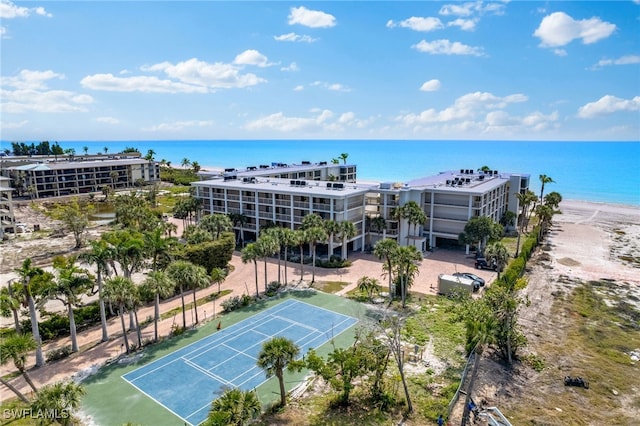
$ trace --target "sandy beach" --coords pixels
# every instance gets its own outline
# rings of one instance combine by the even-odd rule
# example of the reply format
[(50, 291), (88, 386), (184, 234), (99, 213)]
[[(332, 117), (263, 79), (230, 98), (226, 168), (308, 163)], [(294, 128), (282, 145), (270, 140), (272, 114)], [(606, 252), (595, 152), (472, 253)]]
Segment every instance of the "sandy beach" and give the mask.
[[(583, 279), (600, 279), (605, 278), (628, 281), (640, 293), (640, 207), (626, 206), (575, 201), (564, 201), (560, 207), (562, 214), (556, 216), (548, 240), (548, 254), (553, 265), (553, 269), (533, 268), (529, 277), (530, 284), (527, 290), (534, 303), (543, 303), (547, 274), (562, 274)], [(101, 333), (99, 327), (80, 333), (78, 338), (81, 351), (64, 360), (30, 370), (30, 374), (37, 387), (92, 370), (121, 354), (120, 324), (111, 319), (109, 330), (112, 337), (108, 342), (100, 343)], [(434, 294), (438, 274), (459, 271), (473, 271), (487, 280), (488, 286), (495, 277), (493, 271), (474, 271), (473, 258), (458, 251), (436, 250), (426, 255), (420, 267), (420, 273), (412, 291), (424, 294)], [(354, 266), (337, 270), (316, 269), (316, 279), (322, 281), (343, 281), (350, 284), (339, 293), (344, 293), (355, 287), (358, 279), (365, 275), (378, 279), (384, 284), (381, 261), (371, 255), (356, 252), (350, 256)], [(222, 289), (233, 290), (229, 297), (255, 291), (254, 268), (252, 264), (243, 264), (237, 252), (231, 262), (234, 270), (222, 285)], [(29, 253), (29, 240), (11, 242), (3, 246), (0, 281), (4, 285), (15, 276), (13, 270), (21, 261), (21, 254)], [(300, 266), (289, 265), (288, 279), (294, 286), (300, 279)], [(199, 307), (199, 317), (210, 320), (213, 314), (213, 304)], [(67, 338), (44, 345), (44, 352), (70, 344)], [(178, 297), (162, 302), (162, 312), (181, 305)], [(173, 320), (169, 318), (160, 323), (160, 335), (169, 335)], [(26, 393), (28, 388), (21, 377), (15, 377), (11, 383)], [(273, 261), (268, 263), (268, 275), (274, 278), (278, 272), (277, 262)], [(152, 306), (141, 308), (138, 315), (141, 319), (152, 315)], [(0, 399), (13, 398), (12, 393), (3, 386), (0, 390)], [(143, 329), (143, 339), (152, 338), (153, 324)], [(72, 246), (72, 242), (59, 239), (54, 241), (60, 251), (65, 245)], [(199, 298), (218, 290), (216, 285), (198, 293)], [(8, 364), (2, 367), (1, 375), (7, 374), (14, 367)], [(305, 267), (304, 280), (311, 279), (311, 268)], [(182, 221), (176, 219), (176, 224), (181, 227)], [(33, 359), (29, 358), (28, 365), (33, 365)]]

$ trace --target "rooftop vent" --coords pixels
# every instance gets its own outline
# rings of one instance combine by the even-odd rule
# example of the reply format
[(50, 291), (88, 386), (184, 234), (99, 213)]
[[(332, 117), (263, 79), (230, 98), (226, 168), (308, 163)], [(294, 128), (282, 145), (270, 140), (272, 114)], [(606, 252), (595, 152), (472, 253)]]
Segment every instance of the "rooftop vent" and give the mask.
[(302, 161), (302, 165), (309, 165), (311, 164), (310, 161)]

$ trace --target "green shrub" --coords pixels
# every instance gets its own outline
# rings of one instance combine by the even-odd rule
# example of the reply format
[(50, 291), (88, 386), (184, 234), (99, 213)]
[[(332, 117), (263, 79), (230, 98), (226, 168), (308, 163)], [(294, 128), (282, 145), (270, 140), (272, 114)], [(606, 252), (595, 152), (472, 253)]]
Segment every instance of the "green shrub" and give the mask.
[(189, 245), (185, 248), (183, 253), (184, 259), (189, 261), (197, 265), (203, 266), (209, 274), (215, 268), (226, 268), (232, 257), (235, 246), (235, 238), (234, 234), (230, 232), (222, 233), (219, 239), (198, 244)]
[(47, 363), (59, 360), (67, 357), (72, 354), (72, 349), (70, 345), (68, 345), (63, 347), (49, 351), (47, 352), (46, 357), (46, 361)]
[(352, 265), (351, 261), (347, 259), (343, 259), (339, 256), (333, 255), (327, 260), (316, 259), (316, 266), (324, 268), (339, 268), (348, 267)]
[(271, 281), (267, 286), (266, 291), (266, 296), (271, 297), (275, 296), (278, 292), (282, 286), (279, 282), (275, 281)]

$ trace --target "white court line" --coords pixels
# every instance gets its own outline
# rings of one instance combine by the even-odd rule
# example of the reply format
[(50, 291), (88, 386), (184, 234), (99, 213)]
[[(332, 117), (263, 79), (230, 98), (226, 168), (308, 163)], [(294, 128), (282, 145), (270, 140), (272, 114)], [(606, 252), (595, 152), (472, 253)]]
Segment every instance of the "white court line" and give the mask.
[(185, 418), (175, 412), (163, 404), (158, 400), (137, 386), (132, 382), (123, 377), (122, 378), (134, 387), (141, 393), (145, 395), (162, 407), (187, 423), (188, 423), (188, 425), (192, 426), (194, 425)]
[(199, 371), (207, 376), (215, 379), (221, 382), (225, 385), (230, 386), (228, 385), (233, 385), (228, 381), (227, 380), (212, 373), (200, 366), (186, 359), (182, 360), (189, 366)]

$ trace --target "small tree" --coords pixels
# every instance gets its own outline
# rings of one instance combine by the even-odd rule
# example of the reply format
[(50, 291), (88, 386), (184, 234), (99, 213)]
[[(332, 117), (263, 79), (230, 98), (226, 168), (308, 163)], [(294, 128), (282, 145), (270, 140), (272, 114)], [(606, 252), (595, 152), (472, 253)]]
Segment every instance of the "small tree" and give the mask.
[(106, 280), (104, 287), (104, 294), (106, 299), (113, 304), (117, 306), (118, 314), (121, 321), (124, 342), (126, 350), (127, 355), (130, 351), (130, 350), (126, 327), (124, 318), (124, 314), (130, 301), (136, 290), (134, 283), (129, 278), (118, 276)]
[(158, 342), (158, 322), (160, 318), (160, 298), (165, 298), (170, 296), (173, 292), (175, 284), (168, 275), (163, 271), (150, 271), (143, 283), (141, 290), (142, 294), (151, 296), (154, 300), (154, 341)]
[(261, 405), (255, 391), (245, 391), (236, 388), (226, 390), (219, 398), (213, 401), (209, 416), (203, 424), (205, 426), (242, 426), (246, 424), (251, 420), (256, 418), (261, 413)]
[(363, 276), (358, 280), (357, 285), (358, 290), (364, 293), (368, 296), (369, 300), (373, 300), (373, 294), (378, 291), (379, 282), (377, 279), (366, 276)]
[(76, 197), (67, 203), (57, 205), (52, 212), (52, 216), (56, 219), (62, 221), (65, 225), (74, 235), (76, 249), (82, 247), (84, 239), (84, 234), (89, 224), (89, 216), (93, 211), (93, 205), (80, 206)]
[(83, 386), (72, 381), (67, 382), (59, 382), (43, 387), (38, 394), (37, 398), (31, 403), (31, 409), (33, 413), (53, 413), (52, 417), (46, 416), (46, 420), (54, 420), (56, 424), (65, 425), (73, 425), (78, 423), (73, 417), (72, 413), (80, 407), (82, 397), (86, 394)]
[(284, 337), (273, 337), (272, 339), (264, 343), (261, 351), (258, 355), (257, 366), (265, 370), (267, 378), (271, 377), (275, 375), (279, 381), (280, 393), (280, 404), (282, 408), (286, 405), (286, 393), (284, 381), (284, 369), (289, 367), (290, 372), (295, 368), (293, 362), (298, 355), (300, 350), (294, 342)]
[[(4, 365), (10, 361), (12, 361), (15, 367), (22, 375), (25, 380), (35, 393), (39, 392), (27, 372), (26, 363), (27, 354), (36, 348), (36, 341), (29, 335), (25, 335), (13, 334), (0, 340), (0, 365)], [(15, 393), (20, 396), (19, 392)]]

